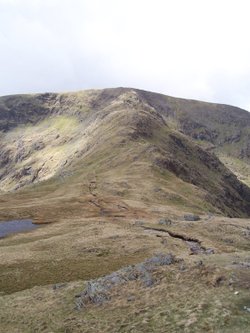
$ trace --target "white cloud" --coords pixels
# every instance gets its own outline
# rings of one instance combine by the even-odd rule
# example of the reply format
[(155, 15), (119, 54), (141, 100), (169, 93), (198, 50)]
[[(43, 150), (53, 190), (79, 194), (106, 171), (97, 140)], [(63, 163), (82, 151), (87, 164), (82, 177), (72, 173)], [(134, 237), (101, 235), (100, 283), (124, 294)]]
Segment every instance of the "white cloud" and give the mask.
[(236, 105), (249, 108), (250, 102), (249, 90), (250, 86), (250, 45), (247, 40), (250, 29), (249, 10), (250, 5), (248, 0), (188, 0), (75, 0), (0, 0), (0, 94), (40, 91), (55, 91), (116, 86), (128, 86), (157, 91), (176, 96), (199, 99)]

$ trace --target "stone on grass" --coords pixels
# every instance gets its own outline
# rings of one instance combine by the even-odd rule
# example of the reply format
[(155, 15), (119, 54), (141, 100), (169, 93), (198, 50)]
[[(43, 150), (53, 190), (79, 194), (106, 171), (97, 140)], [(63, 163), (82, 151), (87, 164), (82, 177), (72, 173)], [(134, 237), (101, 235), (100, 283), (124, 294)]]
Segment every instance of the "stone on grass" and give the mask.
[(211, 255), (209, 254), (214, 254), (215, 253), (214, 249), (210, 248), (207, 248), (205, 252), (206, 254)]
[(135, 221), (134, 225), (137, 226), (141, 226), (145, 224), (145, 222), (141, 220), (136, 220), (138, 221)]
[(192, 214), (185, 214), (184, 216), (184, 220), (187, 221), (199, 221), (200, 220), (200, 216)]
[(53, 290), (57, 290), (63, 288), (67, 286), (67, 283), (59, 283), (55, 284), (52, 286)]
[(171, 225), (172, 223), (172, 221), (170, 219), (166, 218), (161, 218), (158, 223), (160, 225)]

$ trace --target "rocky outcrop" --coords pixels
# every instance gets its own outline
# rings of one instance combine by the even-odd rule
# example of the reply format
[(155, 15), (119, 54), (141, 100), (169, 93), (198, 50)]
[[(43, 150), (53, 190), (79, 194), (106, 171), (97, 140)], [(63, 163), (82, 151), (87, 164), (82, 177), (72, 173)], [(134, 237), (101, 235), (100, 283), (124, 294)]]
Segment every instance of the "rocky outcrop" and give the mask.
[(111, 292), (115, 287), (124, 285), (132, 281), (139, 281), (146, 287), (150, 287), (154, 285), (157, 281), (153, 274), (157, 267), (161, 266), (165, 266), (173, 264), (177, 262), (176, 258), (171, 254), (163, 255), (165, 254), (159, 254), (154, 257), (148, 259), (141, 263), (123, 268), (106, 276), (93, 280), (89, 281), (84, 291), (76, 296), (76, 308), (79, 309), (86, 307), (90, 303), (100, 305), (111, 300)]

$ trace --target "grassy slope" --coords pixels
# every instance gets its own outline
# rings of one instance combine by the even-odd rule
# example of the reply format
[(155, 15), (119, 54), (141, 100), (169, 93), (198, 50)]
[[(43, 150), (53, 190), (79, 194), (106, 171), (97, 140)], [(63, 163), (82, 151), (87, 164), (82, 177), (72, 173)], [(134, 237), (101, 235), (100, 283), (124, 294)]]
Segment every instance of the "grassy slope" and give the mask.
[[(134, 92), (120, 89), (96, 92), (56, 95), (38, 95), (38, 99), (49, 111), (50, 118), (32, 118), (33, 126), (29, 121), (20, 128), (16, 127), (18, 120), (14, 116), (11, 121), (12, 130), (7, 133), (2, 133), (1, 142), (4, 148), (15, 143), (22, 136), (25, 157), (16, 163), (16, 168), (31, 164), (35, 167), (45, 163), (52, 177), (46, 178), (46, 167), (37, 179), (38, 183), (33, 182), (14, 193), (8, 193), (0, 196), (0, 215), (2, 219), (32, 217), (38, 222), (58, 222), (43, 226), (33, 232), (10, 236), (0, 242), (0, 287), (3, 294), (0, 298), (0, 332), (166, 332), (166, 329), (172, 332), (247, 332), (249, 325), (249, 315), (243, 308), (249, 305), (249, 269), (231, 263), (249, 262), (249, 220), (220, 218), (216, 214), (220, 212), (207, 197), (209, 191), (215, 198), (219, 198), (221, 185), (232, 186), (222, 177), (229, 172), (212, 157), (202, 152), (198, 146), (177, 131), (180, 127), (179, 117), (185, 109), (181, 103), (177, 113), (162, 114), (167, 123), (157, 114), (159, 106), (153, 107)], [(185, 260), (186, 271), (182, 271), (178, 265), (157, 272), (161, 282), (150, 289), (145, 289), (137, 283), (126, 286), (115, 292), (111, 302), (101, 307), (90, 306), (84, 311), (74, 311), (74, 295), (84, 288), (85, 280), (109, 273), (123, 266), (141, 261), (157, 252), (172, 253)], [(212, 247), (216, 254), (211, 256), (191, 255), (187, 245), (184, 241), (169, 236), (162, 231), (145, 230), (134, 223), (141, 219), (149, 227), (159, 227), (156, 222), (163, 217), (171, 218), (173, 222), (169, 227), (160, 226), (178, 234), (198, 238), (205, 247)], [(201, 222), (191, 223), (183, 221), (183, 214), (189, 212), (201, 214), (208, 211), (215, 213), (214, 217), (204, 215)], [(165, 166), (173, 159), (189, 169), (187, 174)], [(31, 150), (31, 144), (42, 141), (46, 147), (40, 150)], [(51, 284), (65, 282), (66, 286), (54, 291)], [(208, 168), (211, 162), (218, 166), (216, 173)], [(135, 302), (128, 302), (127, 297), (131, 294), (135, 296)], [(55, 150), (58, 154), (54, 162), (50, 160)], [(233, 212), (227, 202), (226, 213)], [(165, 97), (170, 107), (174, 100)], [(205, 263), (204, 268), (196, 264), (201, 260)], [(240, 295), (233, 295), (237, 289)]]
[[(7, 238), (1, 244), (1, 261), (12, 267), (12, 271), (5, 270), (5, 288), (7, 288), (6, 278), (10, 279), (8, 292), (45, 283), (68, 282), (60, 288), (54, 290), (51, 284), (47, 286), (39, 286), (9, 295), (0, 296), (0, 332), (124, 332), (164, 332), (168, 330), (172, 332), (248, 332), (250, 315), (244, 310), (244, 306), (249, 306), (249, 270), (231, 262), (239, 263), (249, 261), (249, 241), (245, 233), (250, 221), (214, 217), (212, 220), (205, 217), (202, 221), (194, 223), (175, 219), (171, 226), (159, 228), (199, 239), (204, 247), (212, 247), (215, 251), (215, 255), (191, 255), (186, 243), (179, 239), (172, 238), (162, 231), (147, 231), (134, 224), (135, 219), (90, 219), (68, 220), (39, 229), (29, 234), (21, 234)], [(93, 278), (115, 270), (122, 266), (142, 261), (145, 257), (151, 257), (155, 252), (172, 253), (184, 260), (172, 266), (156, 270), (157, 284), (150, 288), (146, 288), (138, 282), (131, 282), (113, 290), (111, 294), (112, 301), (101, 306), (90, 305), (79, 311), (75, 310), (75, 295), (84, 290), (85, 282), (78, 280)], [(145, 226), (158, 229), (157, 219), (144, 219)], [(24, 274), (30, 273), (28, 269), (24, 270), (25, 264), (30, 261), (35, 266), (29, 279)], [(75, 275), (75, 258), (78, 262), (78, 275)], [(127, 301), (130, 296), (134, 296), (134, 301)], [(65, 266), (59, 264), (62, 256)], [(65, 275), (58, 276), (61, 269)], [(203, 265), (198, 264), (202, 259)], [(25, 282), (27, 286), (19, 284)], [(50, 272), (50, 281), (47, 277)]]

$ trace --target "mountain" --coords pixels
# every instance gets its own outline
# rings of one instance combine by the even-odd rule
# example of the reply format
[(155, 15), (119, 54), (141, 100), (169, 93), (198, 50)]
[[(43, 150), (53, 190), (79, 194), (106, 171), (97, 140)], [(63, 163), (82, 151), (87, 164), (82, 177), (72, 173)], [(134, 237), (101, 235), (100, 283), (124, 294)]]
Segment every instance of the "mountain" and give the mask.
[(31, 219), (36, 225), (29, 231), (12, 234), (0, 239), (0, 332), (114, 332), (195, 332), (248, 333), (250, 325), (249, 271), (250, 263), (250, 188), (250, 167), (249, 146), (250, 114), (246, 111), (230, 106), (180, 99), (130, 88), (118, 88), (58, 94), (52, 93), (0, 97), (0, 226), (13, 225), (22, 226), (20, 219)]
[[(1, 199), (4, 203), (4, 209), (0, 209), (3, 217), (12, 215), (29, 216), (39, 219), (55, 219), (66, 211), (78, 214), (84, 210), (95, 214), (120, 214), (125, 208), (119, 208), (125, 205), (133, 211), (139, 202), (148, 206), (151, 202), (195, 212), (213, 212), (235, 217), (250, 216), (250, 188), (240, 180), (241, 169), (248, 170), (250, 161), (250, 114), (246, 111), (230, 106), (180, 99), (130, 88), (118, 88), (116, 89), (92, 90), (73, 93), (56, 94), (52, 93), (0, 97), (0, 146), (1, 150), (0, 165), (0, 177)], [(17, 203), (15, 209), (11, 209), (13, 201)]]

